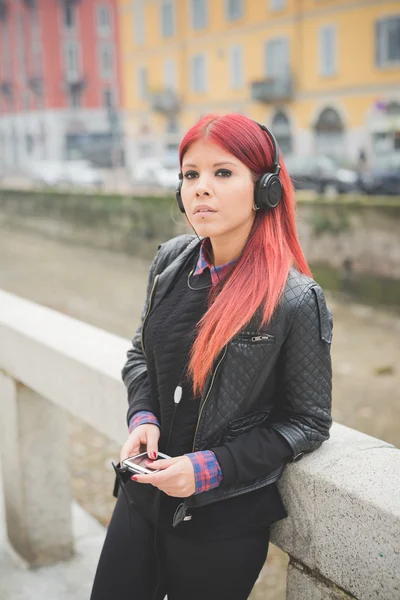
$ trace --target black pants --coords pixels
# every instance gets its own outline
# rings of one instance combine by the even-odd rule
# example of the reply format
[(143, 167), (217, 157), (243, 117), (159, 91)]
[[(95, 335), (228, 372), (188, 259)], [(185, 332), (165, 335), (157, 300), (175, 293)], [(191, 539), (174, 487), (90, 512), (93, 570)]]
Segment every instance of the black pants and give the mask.
[[(259, 532), (247, 536), (218, 541), (205, 541), (191, 540), (161, 531), (154, 532), (154, 527), (130, 504), (129, 509), (125, 497), (120, 495), (117, 501), (100, 558), (92, 591), (91, 600), (163, 600), (166, 594), (169, 600), (246, 600), (250, 593), (266, 560), (269, 543), (269, 530), (264, 528)], [(131, 527), (129, 523), (129, 511), (131, 515)]]

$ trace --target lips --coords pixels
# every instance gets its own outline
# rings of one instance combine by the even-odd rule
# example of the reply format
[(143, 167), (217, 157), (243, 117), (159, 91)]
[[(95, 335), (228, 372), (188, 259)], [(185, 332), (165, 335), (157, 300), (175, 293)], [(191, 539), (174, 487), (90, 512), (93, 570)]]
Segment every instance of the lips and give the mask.
[(208, 205), (204, 204), (203, 204), (201, 205), (196, 206), (194, 211), (193, 214), (195, 214), (203, 212), (218, 212)]

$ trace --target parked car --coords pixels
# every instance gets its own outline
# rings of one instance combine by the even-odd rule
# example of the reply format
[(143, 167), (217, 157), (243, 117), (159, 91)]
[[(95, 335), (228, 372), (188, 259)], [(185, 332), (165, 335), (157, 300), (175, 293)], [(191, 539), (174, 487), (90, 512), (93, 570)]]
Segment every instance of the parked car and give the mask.
[(168, 189), (173, 189), (176, 187), (178, 180), (179, 166), (160, 158), (145, 158), (137, 161), (132, 170), (132, 185), (141, 185), (161, 187)]
[(375, 194), (380, 195), (400, 195), (400, 152), (394, 152), (374, 157), (370, 160), (370, 168), (359, 173), (359, 185), (361, 190), (367, 194), (371, 195)]
[(100, 172), (94, 168), (88, 160), (55, 161), (41, 160), (31, 162), (26, 166), (25, 171), (26, 175), (32, 180), (43, 185), (54, 186), (62, 186), (88, 188), (99, 188), (104, 184), (104, 180)]
[(356, 171), (351, 169), (338, 166), (333, 159), (327, 156), (309, 156), (287, 155), (284, 160), (290, 176), (296, 189), (311, 189), (321, 194), (333, 195), (350, 192), (356, 190), (358, 186), (358, 176)]

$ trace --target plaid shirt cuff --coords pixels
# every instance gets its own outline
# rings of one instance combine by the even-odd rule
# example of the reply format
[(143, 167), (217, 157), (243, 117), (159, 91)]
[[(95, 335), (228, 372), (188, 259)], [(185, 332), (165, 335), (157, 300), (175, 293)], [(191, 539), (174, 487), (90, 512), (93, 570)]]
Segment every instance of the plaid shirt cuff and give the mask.
[(191, 461), (194, 468), (195, 478), (195, 494), (201, 493), (217, 487), (221, 484), (223, 477), (221, 468), (215, 455), (212, 451), (209, 450), (205, 451), (200, 451), (193, 453), (186, 454)]
[(152, 412), (148, 411), (142, 410), (133, 415), (129, 423), (129, 433), (131, 433), (134, 429), (140, 425), (147, 424), (152, 424), (156, 425), (160, 427), (160, 425), (156, 417)]

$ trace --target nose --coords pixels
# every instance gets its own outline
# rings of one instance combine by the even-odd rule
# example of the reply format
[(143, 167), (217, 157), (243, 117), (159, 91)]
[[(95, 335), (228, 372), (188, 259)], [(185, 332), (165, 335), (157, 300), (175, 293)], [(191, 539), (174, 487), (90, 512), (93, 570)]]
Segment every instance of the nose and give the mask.
[(199, 177), (198, 180), (196, 188), (196, 197), (207, 196), (205, 197), (210, 196), (211, 192), (210, 187), (205, 177)]

